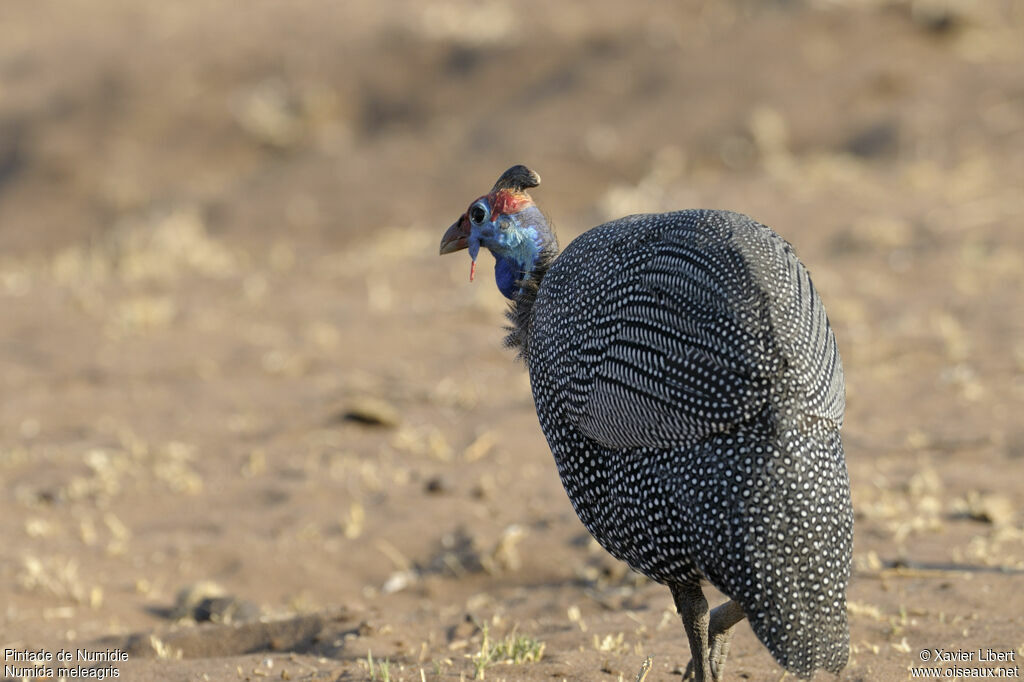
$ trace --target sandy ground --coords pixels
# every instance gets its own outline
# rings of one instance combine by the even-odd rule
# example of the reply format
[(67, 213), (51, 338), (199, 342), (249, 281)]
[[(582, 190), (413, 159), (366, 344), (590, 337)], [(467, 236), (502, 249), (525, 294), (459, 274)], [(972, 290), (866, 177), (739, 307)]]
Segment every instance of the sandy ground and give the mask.
[[(825, 300), (843, 352), (849, 388), (845, 437), (857, 522), (850, 609), (853, 656), (840, 681), (906, 679), (924, 650), (971, 651), (980, 668), (1014, 668), (1024, 654), (1022, 490), (1024, 379), (1024, 7), (1014, 2), (839, 1), (630, 3), (452, 2), (173, 2), (39, 0), (0, 3), (0, 482), (7, 496), (0, 519), (0, 646), (16, 652), (87, 653), (95, 660), (50, 664), (137, 680), (633, 680), (646, 656), (654, 656), (648, 680), (678, 679), (689, 653), (667, 589), (638, 578), (594, 546), (573, 514), (537, 425), (524, 370), (501, 346), (504, 304), (487, 275), (469, 285), (467, 257), (435, 255), (442, 230), (511, 163), (526, 162), (545, 178), (534, 195), (567, 240), (598, 222), (632, 212), (703, 206), (746, 211), (794, 242)], [(782, 673), (746, 626), (740, 626), (727, 671), (730, 679), (778, 680)], [(988, 650), (1012, 653), (1017, 662), (977, 661)]]

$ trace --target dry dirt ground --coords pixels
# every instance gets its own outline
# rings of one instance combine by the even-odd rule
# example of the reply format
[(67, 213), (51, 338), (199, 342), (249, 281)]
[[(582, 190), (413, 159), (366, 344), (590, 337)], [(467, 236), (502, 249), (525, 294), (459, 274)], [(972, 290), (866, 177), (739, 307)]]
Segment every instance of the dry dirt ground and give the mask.
[[(773, 226), (796, 245), (824, 297), (843, 352), (849, 389), (845, 437), (857, 523), (850, 605), (852, 656), (839, 680), (907, 679), (924, 649), (1013, 652), (1017, 663), (977, 662), (985, 670), (1018, 665), (1023, 654), (1024, 464), (1024, 4), (1004, 1), (817, 0), (557, 3), (453, 0), (443, 3), (7, 0), (0, 4), (0, 425), (0, 647), (16, 650), (123, 652), (128, 660), (72, 664), (132, 680), (633, 680), (646, 656), (654, 656), (648, 680), (678, 680), (689, 651), (667, 589), (637, 578), (594, 546), (573, 514), (539, 430), (523, 369), (501, 346), (504, 305), (488, 275), (469, 285), (466, 256), (436, 257), (442, 230), (511, 163), (527, 162), (545, 178), (535, 195), (567, 240), (593, 224), (631, 212), (700, 207), (739, 209)], [(742, 624), (726, 671), (730, 679), (778, 680), (782, 672)]]

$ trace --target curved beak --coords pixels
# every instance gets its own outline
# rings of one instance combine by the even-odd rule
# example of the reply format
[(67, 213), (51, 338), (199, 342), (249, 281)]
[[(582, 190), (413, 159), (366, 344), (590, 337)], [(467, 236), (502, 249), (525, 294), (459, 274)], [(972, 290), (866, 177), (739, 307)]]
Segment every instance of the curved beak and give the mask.
[(468, 239), (470, 234), (468, 222), (464, 214), (454, 223), (450, 226), (443, 236), (440, 244), (439, 255), (451, 253), (468, 248)]

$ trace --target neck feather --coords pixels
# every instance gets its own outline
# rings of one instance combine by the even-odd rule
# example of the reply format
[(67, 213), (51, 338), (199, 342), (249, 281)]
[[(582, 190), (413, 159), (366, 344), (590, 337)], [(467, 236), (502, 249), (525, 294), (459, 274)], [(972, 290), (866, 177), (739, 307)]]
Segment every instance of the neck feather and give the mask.
[(512, 299), (506, 315), (511, 324), (506, 327), (508, 333), (505, 339), (506, 347), (517, 349), (519, 357), (527, 362), (529, 351), (529, 343), (533, 317), (533, 307), (541, 282), (547, 271), (557, 258), (559, 252), (557, 242), (553, 241), (542, 250), (535, 261), (533, 268), (516, 285), (518, 292)]

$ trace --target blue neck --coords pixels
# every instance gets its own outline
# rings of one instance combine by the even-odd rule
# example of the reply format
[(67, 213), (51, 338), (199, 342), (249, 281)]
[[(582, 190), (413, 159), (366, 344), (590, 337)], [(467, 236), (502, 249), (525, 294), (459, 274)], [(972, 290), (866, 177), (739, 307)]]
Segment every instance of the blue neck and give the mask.
[(495, 277), (497, 285), (501, 293), (507, 298), (514, 301), (520, 292), (520, 287), (516, 284), (525, 277), (525, 272), (522, 266), (514, 260), (506, 256), (500, 256), (496, 255), (495, 268)]

